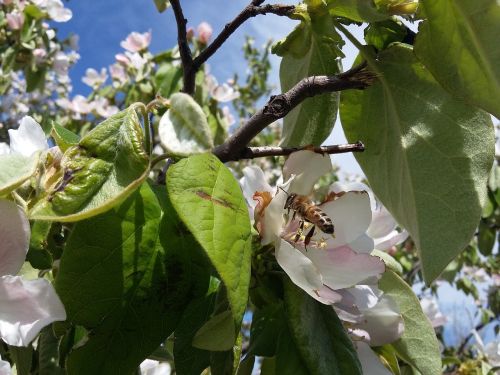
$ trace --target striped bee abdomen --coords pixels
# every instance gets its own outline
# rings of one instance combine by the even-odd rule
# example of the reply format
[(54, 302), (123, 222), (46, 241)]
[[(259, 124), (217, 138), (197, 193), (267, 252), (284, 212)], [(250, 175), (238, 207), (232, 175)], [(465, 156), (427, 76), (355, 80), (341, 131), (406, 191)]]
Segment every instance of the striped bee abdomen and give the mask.
[(322, 232), (329, 234), (334, 234), (334, 226), (332, 221), (330, 217), (317, 206), (313, 205), (308, 207), (307, 208), (305, 213), (303, 216), (306, 220), (317, 226)]

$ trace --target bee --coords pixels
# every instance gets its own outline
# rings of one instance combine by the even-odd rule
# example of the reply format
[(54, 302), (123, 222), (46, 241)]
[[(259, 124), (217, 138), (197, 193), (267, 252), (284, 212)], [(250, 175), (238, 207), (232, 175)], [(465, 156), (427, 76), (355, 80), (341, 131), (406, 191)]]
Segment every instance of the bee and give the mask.
[(334, 225), (332, 220), (321, 208), (316, 205), (306, 196), (295, 194), (296, 193), (289, 194), (284, 190), (280, 188), (282, 190), (288, 195), (284, 206), (284, 210), (288, 210), (288, 214), (293, 210), (292, 222), (298, 214), (300, 218), (299, 230), (295, 236), (294, 241), (297, 242), (302, 234), (304, 229), (304, 224), (307, 222), (312, 224), (312, 227), (306, 235), (304, 241), (305, 250), (310, 242), (316, 227), (326, 234), (334, 235)]

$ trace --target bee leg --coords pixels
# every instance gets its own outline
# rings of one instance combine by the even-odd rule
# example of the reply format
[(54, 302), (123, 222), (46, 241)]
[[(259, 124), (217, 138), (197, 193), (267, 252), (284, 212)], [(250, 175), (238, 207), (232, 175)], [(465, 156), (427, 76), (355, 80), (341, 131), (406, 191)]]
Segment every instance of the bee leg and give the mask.
[(297, 211), (294, 211), (292, 216), (291, 221), (293, 221), (295, 219)]
[(294, 242), (296, 243), (300, 238), (303, 232), (304, 224), (304, 220), (301, 220), (299, 226), (299, 227), (296, 234), (294, 238)]
[(305, 237), (304, 244), (305, 249), (307, 252), (307, 246), (310, 242), (312, 237), (314, 234), (315, 229), (315, 225), (313, 225), (311, 229), (307, 234)]

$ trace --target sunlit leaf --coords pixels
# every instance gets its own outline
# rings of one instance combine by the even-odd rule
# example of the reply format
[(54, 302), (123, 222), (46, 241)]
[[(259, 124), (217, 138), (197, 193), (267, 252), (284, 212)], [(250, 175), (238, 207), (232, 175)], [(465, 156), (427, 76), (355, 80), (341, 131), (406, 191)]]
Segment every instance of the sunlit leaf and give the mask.
[(490, 117), (485, 113), (468, 106), (447, 94), (415, 58), (409, 45), (395, 44), (379, 54), (377, 61), (369, 59), (370, 67), (379, 74), (379, 82), (364, 91), (351, 91), (342, 94), (341, 111), (342, 125), (349, 141), (362, 140), (366, 148), (365, 152), (356, 156), (376, 195), (395, 217), (410, 233), (420, 253), (425, 281), (429, 283), (436, 278), (451, 260), (466, 247), (475, 232), (486, 196), (486, 183), (494, 155), (494, 135)]
[(0, 155), (0, 196), (4, 196), (17, 188), (21, 185), (33, 175), (35, 174), (38, 165), (39, 157), (39, 153), (38, 153), (28, 157), (18, 154), (6, 154)]
[(384, 13), (377, 9), (373, 0), (326, 0), (329, 8), (330, 14), (347, 18), (359, 22), (374, 22), (384, 20), (390, 17), (390, 15)]
[(43, 198), (30, 210), (30, 219), (61, 221), (60, 222), (81, 220), (106, 211), (118, 204), (128, 196), (144, 181), (149, 171), (149, 158), (144, 148), (144, 136), (139, 119), (133, 107), (129, 108), (107, 119), (83, 137), (76, 146), (69, 147), (64, 154), (61, 163), (62, 169), (60, 177)]
[(500, 119), (500, 77), (500, 44), (497, 39), (500, 34), (500, 3), (496, 0), (421, 0), (420, 4), (427, 18), (420, 26), (415, 45), (415, 53), (442, 86), (452, 94), (472, 104), (481, 107)]

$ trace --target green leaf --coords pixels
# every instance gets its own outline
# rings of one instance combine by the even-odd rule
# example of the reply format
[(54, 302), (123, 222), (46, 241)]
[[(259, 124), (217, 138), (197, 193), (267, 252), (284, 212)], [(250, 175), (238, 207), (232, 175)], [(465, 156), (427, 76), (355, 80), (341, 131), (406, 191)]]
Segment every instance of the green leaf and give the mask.
[(308, 370), (304, 361), (298, 349), (289, 327), (286, 324), (285, 327), (278, 338), (276, 358), (274, 362), (263, 363), (262, 368), (262, 374), (273, 374), (280, 375), (278, 374), (297, 375), (308, 375), (312, 374)]
[(500, 45), (497, 40), (500, 33), (500, 4), (495, 0), (421, 0), (420, 5), (425, 13), (427, 20), (420, 25), (415, 44), (415, 53), (442, 86), (453, 95), (483, 109), (500, 119), (500, 64)]
[(282, 304), (273, 304), (264, 307), (264, 308), (256, 310), (253, 315), (250, 336), (250, 344), (247, 353), (251, 353), (252, 355), (270, 357), (276, 355), (278, 339), (283, 329), (285, 329), (285, 324), (284, 313)]
[(392, 344), (398, 356), (414, 367), (423, 374), (428, 375), (438, 375), (442, 374), (439, 344), (432, 326), (429, 320), (423, 312), (420, 305), (419, 301), (411, 289), (401, 278), (391, 271), (386, 271), (379, 283), (379, 287), (383, 290), (385, 294), (394, 299), (397, 303), (404, 321), (404, 331), (402, 337), (397, 341)]
[(383, 261), (387, 268), (391, 269), (393, 271), (398, 274), (403, 274), (403, 268), (401, 264), (399, 262), (386, 252), (375, 249), (371, 252), (372, 257), (373, 256), (377, 256), (378, 257)]
[(23, 11), (24, 13), (32, 18), (36, 19), (40, 19), (44, 17), (46, 14), (35, 5), (33, 4), (28, 4), (24, 9)]
[(125, 199), (142, 183), (149, 173), (149, 158), (144, 148), (144, 137), (140, 122), (133, 105), (127, 109), (107, 119), (83, 137), (78, 144), (67, 149), (63, 156), (61, 163), (62, 169), (60, 178), (56, 182), (49, 190), (46, 196), (37, 203), (30, 211), (30, 218), (36, 220), (50, 220), (62, 222), (77, 221), (105, 212)]
[(227, 310), (214, 316), (203, 325), (196, 333), (193, 339), (192, 344), (193, 347), (200, 349), (212, 351), (226, 351), (232, 349), (236, 338), (234, 320), (231, 311)]
[(176, 373), (180, 375), (199, 375), (206, 368), (210, 365), (210, 352), (202, 349), (198, 349), (192, 346), (192, 340), (198, 330), (209, 318), (214, 308), (215, 296), (215, 292), (206, 296), (201, 297), (190, 302), (183, 314), (182, 318), (175, 331), (174, 352), (174, 356)]
[(34, 221), (31, 227), (31, 234), (29, 248), (28, 252), (26, 256), (26, 260), (31, 264), (31, 266), (37, 269), (50, 269), (52, 266), (52, 262), (53, 260), (51, 254), (47, 251), (46, 247), (47, 243), (47, 238), (49, 234), (52, 224), (51, 222), (41, 221)]
[(247, 304), (250, 273), (251, 241), (251, 230), (248, 210), (239, 185), (231, 173), (214, 155), (208, 154), (190, 156), (171, 166), (168, 171), (167, 178), (167, 187), (170, 198), (175, 209), (184, 223), (201, 245), (220, 276), (227, 289), (228, 298), (236, 325), (238, 328)]
[(154, 2), (158, 11), (161, 13), (165, 11), (170, 5), (170, 1), (168, 0), (154, 0)]
[(383, 20), (389, 18), (390, 16), (379, 11), (372, 0), (327, 0), (328, 7), (331, 15), (343, 17), (350, 19), (357, 22), (374, 22)]
[[(207, 290), (196, 291), (193, 258), (202, 253), (194, 240), (182, 227), (168, 202), (163, 187), (156, 194), (145, 184), (118, 207), (102, 215), (78, 223), (74, 226), (61, 259), (60, 269), (56, 279), (56, 290), (66, 308), (69, 323), (87, 328), (88, 333), (71, 351), (67, 359), (67, 371), (72, 374), (99, 374), (118, 373), (129, 374), (173, 332), (188, 302)], [(202, 283), (208, 285), (208, 273)]]
[(470, 107), (452, 97), (441, 88), (428, 72), (414, 57), (412, 49), (408, 45), (396, 44), (381, 52), (376, 61), (368, 55), (370, 67), (379, 75), (379, 82), (362, 92), (353, 90), (342, 94), (340, 113), (343, 127), (349, 141), (362, 140), (367, 148), (364, 153), (355, 155), (377, 196), (391, 212), (399, 223), (409, 231), (420, 253), (425, 281), (429, 283), (434, 280), (452, 259), (466, 247), (475, 231), (486, 196), (486, 182), (494, 157), (494, 135), (490, 117), (485, 113)]
[(312, 299), (288, 280), (284, 280), (285, 294), (285, 309), (290, 330), (301, 356), (310, 374), (329, 374), (333, 375), (338, 374), (347, 375), (362, 374), (362, 369), (353, 344), (340, 320), (331, 306), (323, 305)]
[(57, 145), (61, 150), (62, 152), (66, 152), (66, 150), (72, 146), (77, 146), (80, 140), (80, 136), (63, 127), (55, 123), (54, 122), (51, 131), (51, 135), (54, 139)]
[(155, 88), (158, 94), (166, 98), (170, 97), (174, 92), (179, 91), (181, 86), (182, 80), (182, 69), (178, 66), (174, 66), (170, 63), (162, 63), (159, 67), (154, 77)]
[(497, 234), (497, 230), (495, 229), (494, 224), (490, 225), (488, 221), (483, 220), (479, 223), (478, 246), (479, 250), (483, 256), (491, 256), (496, 240)]
[(159, 136), (164, 147), (170, 152), (180, 155), (186, 155), (208, 151), (214, 147), (209, 126), (205, 115), (202, 109), (191, 96), (183, 93), (176, 93), (170, 97), (170, 108), (161, 118), (158, 130)]
[(31, 375), (31, 370), (33, 359), (33, 348), (31, 345), (27, 347), (22, 347), (10, 346), (9, 351), (16, 366), (17, 374), (20, 375)]
[(383, 50), (392, 43), (397, 42), (402, 42), (407, 35), (407, 30), (405, 26), (402, 22), (390, 19), (385, 21), (372, 23), (367, 26), (365, 30), (365, 39), (368, 45), (372, 45), (379, 50)]
[[(335, 30), (330, 15), (317, 15), (310, 21), (304, 21), (284, 40), (280, 42), (273, 48), (273, 52), (283, 57), (280, 66), (280, 79), (282, 92), (288, 91), (303, 78), (315, 75), (331, 75), (339, 73), (341, 69), (339, 57), (343, 56), (340, 47), (342, 40)], [(337, 92), (314, 96), (307, 99), (297, 106), (284, 118), (282, 135), (281, 146), (320, 145), (330, 134), (335, 122), (337, 113), (339, 96)]]
[(38, 375), (61, 375), (66, 374), (64, 370), (58, 366), (59, 356), (58, 352), (59, 340), (54, 334), (51, 326), (43, 328), (38, 340), (37, 353), (38, 351)]
[(0, 196), (4, 196), (17, 188), (32, 176), (34, 175), (37, 169), (40, 154), (37, 153), (29, 157), (18, 154), (6, 154), (0, 155)]

